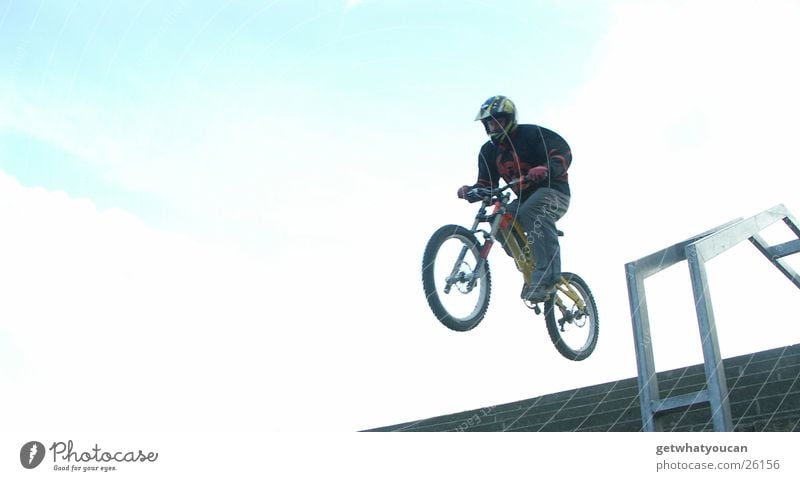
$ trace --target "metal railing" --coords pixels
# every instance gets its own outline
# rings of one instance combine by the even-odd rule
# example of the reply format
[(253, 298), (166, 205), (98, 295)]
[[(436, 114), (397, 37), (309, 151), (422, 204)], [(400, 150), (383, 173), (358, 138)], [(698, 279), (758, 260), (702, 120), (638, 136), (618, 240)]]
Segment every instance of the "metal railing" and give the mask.
[[(800, 277), (782, 258), (800, 251), (800, 229), (796, 221), (783, 205), (779, 205), (746, 219), (739, 218), (625, 265), (637, 362), (639, 394), (644, 431), (662, 431), (661, 415), (685, 409), (693, 405), (709, 403), (714, 431), (731, 431), (733, 427), (725, 375), (719, 348), (714, 315), (711, 303), (705, 266), (706, 262), (741, 242), (748, 239), (785, 275), (800, 289)], [(645, 279), (685, 259), (688, 263), (702, 346), (706, 381), (705, 390), (661, 399), (653, 353), (644, 283)], [(782, 220), (799, 239), (773, 246), (769, 245), (757, 234), (771, 225)]]

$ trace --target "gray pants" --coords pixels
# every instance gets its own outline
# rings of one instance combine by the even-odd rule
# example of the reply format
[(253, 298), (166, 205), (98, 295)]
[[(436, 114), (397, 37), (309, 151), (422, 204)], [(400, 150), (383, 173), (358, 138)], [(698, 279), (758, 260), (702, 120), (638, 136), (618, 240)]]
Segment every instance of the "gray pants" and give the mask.
[(527, 238), (535, 258), (536, 264), (532, 277), (532, 287), (541, 284), (545, 286), (552, 286), (557, 281), (561, 274), (560, 247), (555, 223), (567, 212), (570, 202), (570, 196), (551, 188), (539, 188), (517, 208), (518, 219), (528, 236)]

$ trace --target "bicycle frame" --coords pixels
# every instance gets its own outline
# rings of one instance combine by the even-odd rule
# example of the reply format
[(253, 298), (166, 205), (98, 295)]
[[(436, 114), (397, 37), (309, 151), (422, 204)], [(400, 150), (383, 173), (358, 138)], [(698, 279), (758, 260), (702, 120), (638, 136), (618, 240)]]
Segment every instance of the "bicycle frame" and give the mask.
[[(547, 286), (550, 295), (534, 298), (527, 295), (542, 273), (537, 270), (536, 253), (539, 262), (546, 261), (538, 251), (545, 251), (537, 236), (526, 236), (523, 226), (527, 224), (526, 212), (515, 209), (517, 202), (509, 189), (521, 180), (512, 180), (499, 188), (477, 187), (459, 190), (459, 196), (480, 205), (471, 227), (454, 224), (441, 225), (431, 236), (426, 245), (422, 258), (422, 284), (427, 302), (433, 314), (445, 327), (458, 332), (470, 331), (484, 319), (488, 311), (492, 289), (492, 277), (488, 258), (495, 244), (499, 242), (525, 280), (522, 299), (525, 306), (544, 318), (544, 324), (551, 342), (559, 353), (571, 361), (583, 361), (594, 351), (598, 338), (598, 317), (595, 299), (586, 281), (574, 272), (563, 271), (556, 276), (556, 286)], [(522, 222), (517, 222), (517, 213)]]
[[(483, 267), (496, 240), (500, 240), (501, 244), (508, 250), (515, 262), (517, 268), (522, 274), (526, 284), (530, 283), (536, 262), (524, 231), (521, 225), (507, 209), (510, 198), (510, 192), (503, 192), (517, 182), (510, 183), (499, 189), (484, 189), (485, 195), (480, 208), (470, 230), (475, 234), (481, 233), (484, 240), (477, 263), (466, 289), (471, 290), (482, 275)], [(562, 277), (556, 284), (557, 291), (572, 300), (580, 310), (585, 310), (585, 304), (579, 293)], [(454, 279), (458, 272), (458, 268), (465, 258), (468, 248), (464, 245), (449, 279)], [(564, 314), (569, 310), (564, 306), (561, 296), (555, 295), (555, 303)], [(491, 227), (488, 231), (478, 228), (483, 223), (489, 223)], [(486, 214), (488, 206), (494, 206), (490, 214)], [(449, 292), (449, 282), (444, 292)], [(525, 241), (522, 246), (520, 240)]]

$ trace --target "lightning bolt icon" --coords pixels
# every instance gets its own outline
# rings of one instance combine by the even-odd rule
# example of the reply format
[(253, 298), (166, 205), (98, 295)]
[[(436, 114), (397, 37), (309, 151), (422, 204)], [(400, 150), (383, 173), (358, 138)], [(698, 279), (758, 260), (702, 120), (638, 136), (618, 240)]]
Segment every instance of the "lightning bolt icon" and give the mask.
[(29, 458), (29, 464), (32, 464), (34, 458), (38, 451), (38, 448), (36, 444), (33, 444), (30, 449)]

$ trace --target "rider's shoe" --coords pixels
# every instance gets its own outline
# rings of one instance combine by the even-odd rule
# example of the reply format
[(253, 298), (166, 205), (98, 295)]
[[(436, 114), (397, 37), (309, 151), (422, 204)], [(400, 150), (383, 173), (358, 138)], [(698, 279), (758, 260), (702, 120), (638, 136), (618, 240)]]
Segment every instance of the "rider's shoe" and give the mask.
[(532, 303), (538, 303), (547, 300), (556, 291), (555, 286), (545, 286), (541, 284), (537, 284), (534, 288), (525, 284), (521, 294), (521, 298)]

